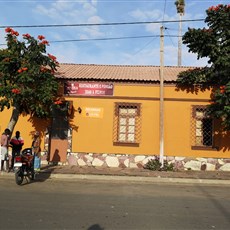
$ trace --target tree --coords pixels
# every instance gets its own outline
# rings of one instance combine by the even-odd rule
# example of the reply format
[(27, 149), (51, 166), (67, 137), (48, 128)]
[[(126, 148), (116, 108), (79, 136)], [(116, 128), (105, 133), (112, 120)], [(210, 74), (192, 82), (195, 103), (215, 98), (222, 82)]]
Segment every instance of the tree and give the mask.
[(192, 89), (195, 85), (197, 90), (212, 88), (212, 92), (210, 100), (210, 104), (208, 107), (209, 115), (215, 118), (221, 119), (223, 128), (230, 131), (230, 54), (230, 5), (224, 5), (220, 4), (216, 6), (213, 6), (206, 10), (207, 15), (205, 21), (209, 28), (195, 29), (188, 28), (188, 30), (183, 37), (183, 44), (187, 45), (189, 49), (189, 52), (197, 53), (197, 59), (207, 57), (209, 65), (202, 68), (191, 69), (180, 73), (177, 82), (177, 87), (180, 88), (186, 87)]
[(56, 98), (58, 89), (58, 82), (54, 75), (54, 73), (58, 64), (56, 57), (50, 54), (46, 54), (46, 47), (48, 43), (44, 36), (40, 35), (36, 39), (28, 34), (22, 34), (23, 40), (19, 41), (18, 37), (19, 33), (11, 28), (6, 28), (5, 30), (6, 34), (7, 48), (0, 50), (0, 112), (7, 108), (13, 107), (12, 114), (7, 127), (13, 132), (13, 130), (18, 120), (20, 114), (28, 114), (42, 118), (49, 116), (51, 110), (51, 106), (54, 102)]
[(175, 4), (177, 9), (177, 13), (180, 14), (184, 14), (185, 1), (183, 0), (178, 0), (174, 2), (176, 3)]

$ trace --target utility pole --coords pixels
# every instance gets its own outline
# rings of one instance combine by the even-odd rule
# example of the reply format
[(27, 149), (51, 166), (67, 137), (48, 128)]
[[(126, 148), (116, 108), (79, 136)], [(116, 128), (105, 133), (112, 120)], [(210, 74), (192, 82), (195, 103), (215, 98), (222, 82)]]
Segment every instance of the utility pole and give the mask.
[(164, 163), (164, 28), (162, 25), (160, 28), (160, 159), (161, 167), (163, 167)]
[(180, 12), (179, 17), (180, 15), (179, 24), (179, 30), (178, 35), (179, 33), (178, 38), (178, 66), (181, 66), (181, 61), (182, 55), (181, 57), (182, 42), (182, 20), (181, 22), (182, 18), (182, 14)]
[(182, 45), (182, 16), (184, 15), (185, 1), (183, 0), (177, 0), (175, 3), (177, 10), (178, 15), (179, 13), (179, 23), (178, 40), (178, 66), (182, 66), (181, 65), (182, 54), (181, 56), (182, 49), (181, 51)]

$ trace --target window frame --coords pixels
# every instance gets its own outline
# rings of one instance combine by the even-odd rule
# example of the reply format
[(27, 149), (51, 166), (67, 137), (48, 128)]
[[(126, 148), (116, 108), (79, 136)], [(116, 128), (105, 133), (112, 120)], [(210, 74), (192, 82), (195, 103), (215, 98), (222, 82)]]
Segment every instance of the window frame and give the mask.
[[(114, 116), (114, 130), (113, 141), (113, 145), (118, 146), (125, 146), (138, 147), (140, 143), (141, 124), (140, 120), (141, 116), (141, 105), (140, 103), (120, 102), (115, 102), (115, 104), (114, 109), (115, 107)], [(119, 132), (120, 128), (120, 118), (122, 118), (126, 119), (127, 122), (129, 118), (133, 118), (135, 119), (134, 130), (134, 141), (128, 141), (127, 139), (127, 135), (130, 133), (126, 131), (125, 133), (125, 141), (123, 141), (119, 140), (119, 136), (121, 133)], [(136, 109), (136, 114), (132, 115), (134, 116), (130, 115), (120, 114), (120, 109), (123, 109), (121, 108), (130, 109)], [(128, 122), (124, 125), (126, 126), (126, 130), (130, 127), (129, 126)]]
[[(214, 136), (215, 124), (215, 120), (212, 118), (204, 114), (206, 113), (208, 109), (207, 106), (203, 105), (194, 105), (192, 106), (191, 125), (191, 149), (194, 150), (216, 150), (219, 148), (215, 147), (214, 146)], [(195, 134), (198, 132), (197, 127), (197, 121), (202, 121), (202, 126), (204, 122), (203, 121), (204, 119), (211, 120), (211, 134), (209, 134), (211, 139), (211, 143), (210, 145), (200, 144), (197, 143), (196, 138), (199, 137)], [(201, 113), (205, 113), (200, 117), (198, 117), (196, 113), (197, 113), (197, 110), (200, 110)], [(204, 138), (205, 134), (203, 132), (202, 134), (202, 142), (204, 142)]]

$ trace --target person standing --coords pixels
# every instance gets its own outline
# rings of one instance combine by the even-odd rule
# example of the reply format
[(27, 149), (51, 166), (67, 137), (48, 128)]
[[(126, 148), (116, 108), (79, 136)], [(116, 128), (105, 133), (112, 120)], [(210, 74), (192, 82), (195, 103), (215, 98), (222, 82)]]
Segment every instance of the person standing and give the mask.
[(11, 169), (13, 169), (14, 165), (14, 160), (16, 155), (20, 155), (21, 150), (23, 145), (24, 145), (24, 141), (22, 137), (20, 136), (20, 132), (18, 131), (16, 131), (16, 133), (14, 137), (10, 140), (10, 143), (12, 147), (12, 152), (11, 165)]
[(37, 130), (34, 134), (34, 136), (32, 144), (32, 150), (34, 157), (34, 169), (35, 171), (39, 171), (41, 166), (40, 153), (40, 134)]
[(3, 171), (4, 165), (5, 160), (6, 162), (6, 171), (9, 172), (9, 158), (8, 153), (9, 139), (11, 132), (8, 128), (6, 129), (5, 130), (1, 136), (1, 171)]

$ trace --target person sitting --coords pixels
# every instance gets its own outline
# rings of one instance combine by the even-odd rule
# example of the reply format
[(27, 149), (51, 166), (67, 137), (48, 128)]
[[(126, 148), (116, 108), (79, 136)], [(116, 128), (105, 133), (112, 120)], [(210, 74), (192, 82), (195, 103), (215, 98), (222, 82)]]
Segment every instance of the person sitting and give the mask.
[(11, 165), (11, 169), (13, 169), (14, 165), (15, 156), (18, 155), (20, 155), (21, 150), (23, 145), (24, 145), (24, 141), (22, 137), (20, 136), (20, 132), (18, 131), (16, 131), (16, 135), (10, 140), (10, 143), (12, 147), (12, 152)]

